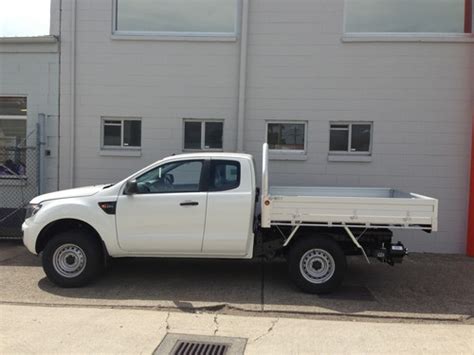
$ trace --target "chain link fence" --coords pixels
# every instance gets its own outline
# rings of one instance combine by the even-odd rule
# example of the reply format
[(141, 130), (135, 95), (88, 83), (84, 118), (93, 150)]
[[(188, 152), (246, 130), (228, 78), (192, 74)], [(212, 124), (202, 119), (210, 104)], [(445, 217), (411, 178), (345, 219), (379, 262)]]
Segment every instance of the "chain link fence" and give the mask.
[(38, 194), (38, 149), (34, 147), (8, 146), (0, 146), (0, 239), (10, 239), (21, 238), (22, 234), (21, 229), (21, 225), (24, 219), (26, 206), (31, 199)]

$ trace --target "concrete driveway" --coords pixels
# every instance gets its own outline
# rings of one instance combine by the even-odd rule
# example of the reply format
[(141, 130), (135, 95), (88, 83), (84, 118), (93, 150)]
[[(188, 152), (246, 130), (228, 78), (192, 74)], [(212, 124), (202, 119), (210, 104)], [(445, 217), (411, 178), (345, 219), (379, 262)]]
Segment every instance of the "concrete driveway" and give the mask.
[(204, 310), (232, 313), (267, 312), (271, 314), (326, 317), (363, 317), (387, 320), (391, 319), (413, 321), (452, 321), (471, 322), (474, 311), (474, 259), (462, 256), (449, 255), (413, 254), (406, 258), (403, 264), (393, 267), (376, 262), (368, 266), (362, 258), (351, 258), (345, 282), (338, 292), (325, 296), (303, 294), (288, 281), (285, 262), (271, 262), (251, 261), (168, 259), (128, 259), (114, 260), (103, 276), (95, 284), (79, 289), (62, 289), (53, 285), (45, 278), (39, 258), (29, 254), (20, 242), (0, 241), (0, 304), (94, 306), (170, 310), (177, 309), (192, 312)]

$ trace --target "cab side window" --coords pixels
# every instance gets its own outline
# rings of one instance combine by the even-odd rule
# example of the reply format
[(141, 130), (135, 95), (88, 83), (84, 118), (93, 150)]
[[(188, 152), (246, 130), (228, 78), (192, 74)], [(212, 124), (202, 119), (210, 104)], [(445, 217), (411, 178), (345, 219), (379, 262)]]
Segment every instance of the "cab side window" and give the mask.
[(136, 179), (138, 189), (140, 194), (155, 193), (165, 193), (188, 192), (200, 192), (200, 184), (203, 162), (198, 160), (192, 160), (190, 161), (180, 161), (168, 163), (160, 166), (144, 174)]
[(210, 169), (209, 191), (224, 191), (234, 189), (240, 186), (240, 180), (241, 172), (240, 163), (236, 161), (226, 160), (211, 160)]

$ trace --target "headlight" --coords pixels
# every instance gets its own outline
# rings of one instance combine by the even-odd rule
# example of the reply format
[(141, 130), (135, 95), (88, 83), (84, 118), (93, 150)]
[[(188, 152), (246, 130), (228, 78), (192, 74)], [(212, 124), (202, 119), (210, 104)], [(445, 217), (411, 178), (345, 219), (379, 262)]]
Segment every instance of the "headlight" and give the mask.
[(33, 216), (39, 211), (42, 206), (41, 204), (28, 204), (26, 208), (25, 220)]

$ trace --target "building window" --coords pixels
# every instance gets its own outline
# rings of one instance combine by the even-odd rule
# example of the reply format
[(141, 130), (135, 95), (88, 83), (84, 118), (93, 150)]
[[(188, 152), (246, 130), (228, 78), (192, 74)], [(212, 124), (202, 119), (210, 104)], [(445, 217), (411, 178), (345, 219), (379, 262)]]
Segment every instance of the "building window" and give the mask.
[(368, 122), (334, 122), (330, 124), (330, 144), (329, 151), (333, 154), (349, 154), (370, 155), (371, 153), (372, 137), (372, 123)]
[(184, 121), (184, 150), (222, 150), (223, 146), (223, 121), (209, 120), (185, 120)]
[(290, 152), (306, 152), (306, 122), (267, 122), (267, 141), (270, 150)]
[(238, 0), (115, 0), (115, 21), (114, 30), (115, 34), (190, 36), (235, 36), (237, 31)]
[(141, 120), (136, 118), (125, 119), (117, 118), (102, 118), (102, 148), (114, 148), (137, 149), (141, 148)]
[(0, 97), (0, 177), (16, 177), (26, 175), (26, 154), (33, 152), (26, 147), (27, 127), (27, 101), (26, 97)]
[(345, 33), (455, 33), (472, 32), (472, 0), (346, 0), (345, 9)]

